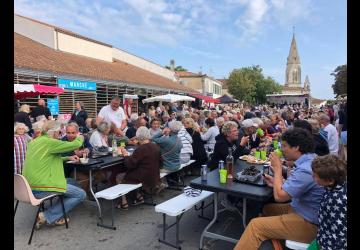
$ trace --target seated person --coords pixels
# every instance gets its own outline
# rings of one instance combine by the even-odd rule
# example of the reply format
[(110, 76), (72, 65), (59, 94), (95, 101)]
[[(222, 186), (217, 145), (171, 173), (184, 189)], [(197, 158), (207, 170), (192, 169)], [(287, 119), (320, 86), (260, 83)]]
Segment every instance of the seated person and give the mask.
[(207, 157), (206, 152), (204, 147), (204, 143), (201, 138), (200, 133), (196, 130), (195, 125), (195, 121), (191, 118), (185, 118), (184, 121), (184, 128), (185, 126), (187, 132), (191, 135), (192, 139), (193, 143), (192, 141), (193, 154), (191, 158), (192, 159), (196, 161), (191, 165), (194, 167), (200, 168), (203, 163), (204, 165), (207, 160)]
[(44, 124), (44, 121), (40, 121), (33, 123), (33, 131), (34, 129), (33, 139), (37, 138), (37, 137), (41, 136), (42, 132), (42, 128)]
[[(320, 128), (320, 126), (317, 120), (312, 119), (308, 120), (301, 120), (299, 119), (294, 122), (294, 127), (298, 127), (303, 128), (307, 130), (312, 134), (314, 142), (315, 148), (315, 153), (320, 156), (326, 155), (330, 153), (328, 145), (328, 143), (318, 132)], [(310, 120), (313, 123), (314, 127), (310, 124)]]
[[(81, 145), (81, 148), (76, 149), (73, 151), (68, 152), (61, 154), (64, 156), (70, 156), (75, 155), (80, 158), (82, 158), (85, 153), (87, 157), (88, 156), (92, 149), (92, 147), (89, 141), (90, 140), (84, 139), (83, 145)], [(60, 139), (63, 141), (72, 141), (76, 139), (79, 133), (79, 127), (76, 123), (72, 122), (66, 125), (66, 135)]]
[[(155, 144), (150, 141), (150, 133), (148, 129), (144, 126), (140, 126), (137, 130), (136, 134), (136, 138), (139, 142), (139, 146), (138, 146), (130, 157), (129, 154), (124, 148), (121, 147), (122, 153), (125, 157), (125, 161), (126, 173), (121, 183), (131, 184), (135, 184), (142, 183), (142, 187), (145, 192), (150, 193), (160, 184), (160, 176), (161, 156), (160, 148)], [(136, 191), (136, 197), (133, 203), (135, 205), (143, 203), (144, 199), (142, 194), (140, 191)], [(122, 196), (121, 204), (117, 204), (117, 208), (128, 210), (128, 206), (126, 196)]]
[(178, 136), (181, 140), (183, 146), (182, 146), (180, 154), (180, 164), (183, 164), (189, 162), (193, 154), (193, 150), (192, 145), (193, 141), (191, 136), (186, 130), (184, 126), (182, 126), (178, 133)]
[(14, 126), (14, 173), (17, 174), (21, 174), (22, 172), (23, 167), (23, 163), (25, 159), (27, 144), (31, 141), (31, 137), (25, 133), (29, 130), (27, 126), (23, 123), (16, 122)]
[[(90, 138), (90, 143), (93, 148), (93, 155), (95, 150), (96, 153), (96, 147), (110, 147), (109, 139), (108, 139), (110, 131), (110, 127), (107, 122), (100, 122), (97, 127), (96, 129), (92, 134)], [(98, 171), (98, 177), (97, 182), (104, 182), (106, 178), (106, 176), (110, 176), (107, 180), (109, 185), (115, 185), (116, 183), (116, 175), (120, 172), (120, 168), (116, 166), (112, 166), (114, 167), (109, 167), (104, 170), (104, 172), (100, 171)]]
[[(71, 156), (72, 158), (73, 159), (77, 161), (84, 156), (88, 157), (92, 149), (92, 147), (87, 138), (85, 138), (83, 143), (80, 148), (74, 149), (76, 150), (66, 152), (61, 154), (61, 156)], [(79, 134), (79, 127), (76, 123), (72, 122), (66, 125), (66, 135), (60, 139), (63, 141), (67, 141), (71, 142), (75, 140)], [(88, 171), (81, 171), (81, 169), (78, 169), (76, 174), (77, 180), (83, 189), (87, 192), (89, 197), (91, 196), (89, 192), (89, 188)], [(65, 172), (65, 176), (68, 177), (73, 177), (73, 169), (70, 169), (66, 167), (64, 170)], [(93, 178), (97, 179), (97, 176)]]
[(126, 137), (129, 138), (129, 142), (128, 143), (132, 145), (136, 145), (137, 143), (135, 136), (136, 134), (137, 129), (142, 126), (146, 126), (147, 122), (146, 121), (143, 117), (138, 117), (132, 127), (128, 128), (126, 132)]
[(158, 133), (160, 133), (163, 131), (160, 128), (161, 124), (161, 120), (158, 118), (153, 118), (155, 119), (151, 120), (150, 124), (150, 128), (149, 129), (150, 135), (151, 137)]
[(251, 149), (256, 149), (260, 144), (260, 137), (257, 136), (256, 130), (258, 126), (256, 123), (254, 123), (252, 119), (247, 119), (242, 122), (242, 126), (239, 130), (239, 136), (238, 141), (240, 142), (242, 138), (242, 137), (246, 136), (250, 138), (249, 139), (248, 145), (246, 145), (246, 148), (249, 154)]
[(347, 174), (346, 163), (336, 156), (328, 154), (328, 155), (315, 158), (312, 163), (312, 170), (314, 179), (318, 185), (325, 187), (325, 192), (321, 201), (318, 216), (319, 225), (316, 240), (316, 242), (322, 250), (343, 249), (347, 249), (347, 186), (346, 179)]
[(136, 124), (136, 122), (139, 117), (136, 113), (132, 113), (130, 116), (130, 122), (128, 123), (128, 127), (125, 134), (128, 138), (130, 138), (134, 137), (136, 132), (136, 127), (134, 130), (134, 128)]
[[(314, 153), (314, 143), (311, 134), (307, 131), (301, 128), (293, 128), (285, 132), (282, 137), (282, 151), (286, 160), (294, 161), (295, 166), (289, 177), (284, 181), (282, 174), (282, 165), (279, 157), (274, 151), (270, 156), (271, 164), (274, 175), (274, 177), (265, 174), (264, 179), (268, 185), (273, 188), (274, 200), (282, 203), (269, 204), (265, 205), (263, 209), (264, 217), (255, 218), (250, 221), (234, 249), (239, 250), (245, 249), (250, 250), (257, 250), (263, 241), (270, 239), (287, 239), (306, 243), (310, 243), (316, 236), (318, 220), (317, 216), (320, 205), (321, 198), (325, 190), (317, 184), (313, 179), (312, 174), (311, 163), (316, 156)], [(283, 203), (290, 201), (290, 203)]]
[(279, 131), (278, 133), (272, 126), (271, 121), (269, 118), (264, 118), (264, 126), (265, 136), (276, 137), (279, 135)]
[(91, 135), (95, 130), (97, 128), (96, 119), (94, 118), (87, 118), (85, 122), (87, 128), (87, 132), (83, 135), (86, 135), (88, 138), (89, 139)]
[(208, 164), (208, 169), (212, 170), (216, 169), (220, 160), (226, 161), (226, 158), (228, 154), (228, 147), (232, 148), (232, 154), (234, 159), (238, 159), (240, 155), (244, 155), (246, 151), (247, 152), (245, 147), (248, 143), (249, 137), (244, 136), (241, 140), (239, 145), (238, 138), (238, 127), (236, 123), (232, 121), (228, 121), (223, 125), (222, 132), (215, 138), (216, 142), (213, 155), (210, 160)]
[(89, 141), (91, 145), (93, 148), (98, 147), (109, 147), (108, 140), (108, 136), (110, 132), (110, 127), (107, 122), (100, 122), (97, 127), (95, 131), (92, 134)]
[[(35, 197), (40, 198), (48, 194), (56, 192), (63, 193), (63, 199), (65, 210), (67, 213), (84, 200), (87, 194), (82, 189), (70, 184), (70, 180), (64, 177), (63, 160), (71, 160), (71, 157), (61, 157), (60, 154), (66, 152), (74, 150), (80, 147), (83, 142), (83, 137), (79, 136), (71, 142), (58, 140), (60, 133), (60, 123), (51, 120), (44, 123), (42, 135), (29, 143), (27, 149), (26, 157), (24, 163), (23, 175), (27, 179)], [(63, 215), (62, 206), (59, 200), (57, 200), (53, 204), (44, 211), (39, 213), (37, 220), (37, 228), (46, 223), (50, 224), (54, 223), (58, 225), (66, 224)]]
[(201, 138), (205, 143), (204, 148), (209, 151), (213, 151), (215, 146), (216, 141), (215, 138), (219, 133), (219, 128), (215, 123), (214, 119), (210, 118), (207, 118), (205, 121), (206, 126), (208, 129), (205, 133), (201, 134)]
[(180, 168), (180, 154), (182, 146), (182, 143), (180, 139), (177, 135), (182, 126), (182, 123), (178, 121), (169, 122), (169, 128), (164, 128), (162, 132), (154, 135), (152, 139), (153, 142), (160, 146), (161, 154), (163, 161), (163, 169), (170, 171), (174, 171)]

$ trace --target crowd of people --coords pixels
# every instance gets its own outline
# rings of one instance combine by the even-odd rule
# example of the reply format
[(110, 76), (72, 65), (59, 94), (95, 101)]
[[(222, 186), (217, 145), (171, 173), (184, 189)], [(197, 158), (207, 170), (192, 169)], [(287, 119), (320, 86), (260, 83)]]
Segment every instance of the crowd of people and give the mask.
[[(28, 105), (22, 105), (19, 112), (15, 114), (14, 135), (14, 173), (23, 175), (28, 181), (36, 197), (41, 197), (49, 192), (64, 192), (64, 204), (67, 212), (89, 196), (89, 184), (86, 173), (77, 172), (77, 178), (81, 183), (74, 181), (72, 170), (64, 168), (64, 161), (78, 161), (82, 157), (112, 146), (114, 140), (118, 146), (123, 141), (128, 145), (137, 146), (132, 155), (122, 145), (117, 150), (125, 157), (124, 168), (111, 167), (94, 175), (97, 182), (103, 182), (110, 186), (119, 183), (143, 183), (143, 190), (135, 192), (132, 205), (144, 203), (143, 193), (159, 192), (168, 184), (160, 179), (160, 171), (174, 172), (184, 163), (195, 160), (188, 169), (197, 175), (201, 166), (206, 163), (210, 170), (216, 169), (220, 160), (225, 161), (230, 147), (234, 159), (250, 154), (259, 148), (268, 138), (280, 140), (284, 161), (275, 153), (270, 154), (271, 167), (274, 174), (264, 176), (267, 183), (274, 191), (274, 203), (264, 205), (262, 217), (252, 219), (234, 249), (258, 249), (262, 242), (268, 239), (288, 239), (304, 242), (314, 241), (323, 249), (346, 249), (346, 171), (347, 149), (347, 103), (341, 103), (318, 108), (308, 108), (297, 105), (272, 106), (268, 105), (248, 106), (241, 104), (217, 105), (211, 109), (204, 106), (196, 108), (186, 105), (168, 104), (150, 107), (147, 113), (131, 113), (131, 108), (122, 109), (120, 97), (114, 96), (108, 106), (103, 106), (97, 116), (90, 119), (82, 102), (76, 103), (76, 108), (69, 121), (55, 120), (44, 104), (44, 100), (40, 99), (36, 108), (31, 113)], [(60, 204), (56, 203), (38, 215), (38, 228), (44, 223), (62, 225), (64, 221)], [(123, 196), (115, 207), (126, 210), (129, 208), (127, 196)], [(284, 163), (287, 168), (285, 176), (283, 169)]]

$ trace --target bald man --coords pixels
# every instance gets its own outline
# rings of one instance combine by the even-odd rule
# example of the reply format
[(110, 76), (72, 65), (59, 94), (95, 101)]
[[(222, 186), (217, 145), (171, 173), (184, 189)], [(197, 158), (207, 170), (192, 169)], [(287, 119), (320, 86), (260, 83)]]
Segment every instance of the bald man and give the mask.
[(39, 99), (38, 102), (38, 106), (35, 107), (31, 113), (31, 117), (33, 117), (35, 122), (37, 117), (43, 115), (49, 120), (53, 119), (52, 118), (51, 113), (48, 107), (46, 107), (44, 99)]

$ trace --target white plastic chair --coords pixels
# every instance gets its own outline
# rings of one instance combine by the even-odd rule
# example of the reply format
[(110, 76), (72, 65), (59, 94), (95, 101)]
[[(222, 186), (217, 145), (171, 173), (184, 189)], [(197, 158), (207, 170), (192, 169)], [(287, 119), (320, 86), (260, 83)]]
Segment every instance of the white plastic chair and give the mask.
[(55, 197), (59, 196), (63, 211), (63, 217), (65, 218), (66, 228), (68, 228), (67, 218), (63, 201), (63, 198), (62, 193), (58, 193), (50, 194), (40, 199), (35, 198), (29, 185), (27, 179), (26, 181), (25, 177), (19, 174), (14, 174), (14, 199), (17, 200), (15, 207), (14, 214), (14, 218), (16, 213), (19, 201), (30, 204), (33, 206), (37, 206), (39, 207), (37, 211), (32, 229), (30, 238), (29, 239), (28, 244), (31, 244), (31, 242), (34, 230), (40, 210), (43, 206), (45, 201), (50, 200)]
[(288, 249), (299, 250), (306, 250), (309, 245), (310, 244), (305, 243), (297, 242), (296, 241), (286, 240), (286, 247), (290, 248)]

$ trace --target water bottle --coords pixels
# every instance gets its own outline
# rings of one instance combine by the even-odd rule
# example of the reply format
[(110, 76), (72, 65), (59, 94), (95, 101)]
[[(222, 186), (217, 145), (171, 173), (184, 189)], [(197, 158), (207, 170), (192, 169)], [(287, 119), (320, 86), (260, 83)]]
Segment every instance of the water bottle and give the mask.
[(201, 172), (201, 181), (202, 181), (206, 182), (207, 180), (207, 175), (208, 173), (207, 169), (207, 165), (202, 165)]
[(228, 154), (226, 158), (227, 177), (229, 179), (233, 179), (234, 171), (233, 173), (234, 169), (234, 159), (232, 155), (232, 149), (230, 146), (228, 149)]
[(112, 153), (113, 157), (116, 157), (118, 154), (117, 144), (116, 139), (113, 139), (112, 142)]

